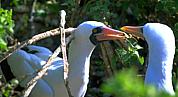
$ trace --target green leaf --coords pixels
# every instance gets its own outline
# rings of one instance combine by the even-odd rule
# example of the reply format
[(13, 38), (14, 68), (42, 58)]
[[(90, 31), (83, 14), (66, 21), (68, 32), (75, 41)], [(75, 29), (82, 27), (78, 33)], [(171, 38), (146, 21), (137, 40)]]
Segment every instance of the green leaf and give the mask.
[(7, 44), (1, 37), (0, 39), (0, 50), (2, 51), (6, 50), (4, 51), (7, 51)]
[(139, 61), (141, 65), (142, 64), (143, 66), (144, 61), (144, 57), (139, 57)]
[(132, 69), (125, 69), (116, 74), (115, 76), (109, 79), (108, 79), (106, 83), (102, 85), (102, 90), (107, 93), (115, 95), (113, 96), (116, 97), (173, 97), (171, 96), (167, 93), (163, 91), (160, 91), (156, 90), (156, 88), (152, 86), (148, 85), (144, 85), (143, 80), (137, 76), (136, 76), (137, 74), (135, 69), (131, 68)]
[(12, 10), (5, 10), (1, 8), (0, 9), (0, 50), (3, 51), (7, 51), (7, 44), (5, 40), (6, 40), (6, 37), (11, 35), (12, 32), (13, 34), (14, 21), (12, 19)]

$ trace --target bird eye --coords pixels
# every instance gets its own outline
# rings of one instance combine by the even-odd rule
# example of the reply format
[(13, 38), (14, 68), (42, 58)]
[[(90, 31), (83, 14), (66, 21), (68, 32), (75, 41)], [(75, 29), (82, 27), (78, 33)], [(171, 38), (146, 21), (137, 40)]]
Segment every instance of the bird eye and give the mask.
[(96, 27), (95, 29), (92, 30), (93, 33), (96, 33), (97, 31)]
[(99, 33), (103, 30), (102, 29), (101, 27), (96, 27), (98, 28), (95, 28), (91, 31), (94, 33)]

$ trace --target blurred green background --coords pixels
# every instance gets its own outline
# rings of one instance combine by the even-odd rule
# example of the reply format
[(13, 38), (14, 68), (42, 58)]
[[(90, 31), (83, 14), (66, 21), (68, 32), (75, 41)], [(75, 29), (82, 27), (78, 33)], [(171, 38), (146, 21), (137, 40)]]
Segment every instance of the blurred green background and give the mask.
[[(53, 29), (59, 26), (59, 10), (65, 10), (67, 14), (66, 19), (66, 28), (71, 27), (76, 27), (82, 22), (90, 20), (94, 20), (102, 22), (111, 27), (119, 30), (119, 28), (125, 25), (143, 25), (148, 22), (157, 22), (165, 24), (172, 28), (173, 31), (176, 38), (176, 46), (178, 46), (178, 0), (0, 0), (1, 4), (0, 5), (0, 53), (6, 53), (10, 47), (19, 42), (26, 40), (39, 33)], [(125, 47), (125, 50), (123, 47), (118, 41), (112, 41), (103, 43), (96, 47), (91, 59), (90, 76), (90, 80), (87, 92), (86, 97), (169, 97), (166, 93), (159, 93), (152, 87), (148, 86), (148, 89), (143, 89), (143, 85), (144, 75), (146, 70), (146, 66), (144, 61), (146, 57), (147, 51), (146, 46), (144, 41), (132, 39), (127, 40), (129, 47)], [(54, 51), (60, 44), (60, 36), (55, 36), (40, 41), (33, 44), (44, 46)], [(0, 86), (1, 90), (0, 94), (3, 94), (7, 97), (11, 97), (14, 93), (13, 89), (19, 82), (13, 81), (9, 83), (5, 83), (1, 82)], [(175, 89), (178, 79), (178, 70), (177, 66), (178, 60), (178, 48), (176, 51), (173, 67), (173, 83)], [(127, 68), (132, 68), (131, 70)], [(111, 79), (107, 81), (110, 77)]]

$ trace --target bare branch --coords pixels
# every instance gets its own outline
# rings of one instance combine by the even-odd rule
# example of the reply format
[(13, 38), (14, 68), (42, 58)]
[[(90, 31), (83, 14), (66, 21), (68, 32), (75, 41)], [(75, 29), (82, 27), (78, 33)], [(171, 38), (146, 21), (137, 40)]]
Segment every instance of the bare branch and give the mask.
[(29, 94), (35, 85), (36, 85), (37, 81), (45, 75), (47, 71), (49, 66), (50, 66), (53, 61), (54, 57), (55, 59), (59, 53), (61, 48), (59, 46), (54, 52), (50, 58), (49, 58), (47, 62), (43, 67), (40, 71), (39, 69), (39, 73), (38, 71), (37, 76), (34, 77), (27, 85), (27, 87), (25, 91), (24, 92), (24, 97), (28, 97)]
[[(57, 28), (55, 29), (41, 33), (34, 36), (32, 38), (22, 42), (21, 43), (16, 45), (1, 57), (0, 63), (8, 57), (13, 53), (18, 50), (25, 46), (33, 43), (40, 40), (53, 36), (59, 35), (60, 34), (59, 29), (60, 28)], [(76, 28), (67, 28), (66, 30), (65, 28), (65, 33), (68, 34), (72, 33), (75, 29)]]
[[(38, 71), (37, 76), (34, 77), (27, 85), (27, 87), (25, 91), (24, 92), (24, 97), (28, 97), (28, 96), (39, 79), (43, 77), (46, 73), (48, 69), (48, 68), (51, 64), (52, 63), (54, 58), (56, 58), (58, 54), (59, 54), (61, 50), (60, 45), (54, 52), (50, 58), (48, 60), (41, 70)], [(64, 39), (62, 40), (61, 41), (61, 45), (63, 49), (61, 49), (65, 51), (63, 54), (64, 66), (64, 68), (67, 63), (67, 71), (68, 69), (68, 64), (66, 55), (66, 51), (65, 38), (65, 31), (64, 27), (65, 23), (65, 13), (60, 12), (62, 13), (61, 16), (61, 23), (59, 28), (60, 32), (59, 31), (57, 32), (61, 33), (61, 36), (63, 37), (60, 37)], [(65, 84), (68, 91), (69, 97), (74, 97), (69, 95), (71, 95), (71, 94), (70, 90), (68, 86), (68, 83), (65, 79)], [(35, 36), (38, 37), (38, 38), (33, 38), (37, 40), (38, 40), (39, 37), (40, 36)], [(65, 74), (68, 74), (68, 70), (67, 73)], [(32, 41), (33, 43), (33, 40)], [(64, 71), (65, 73), (65, 70)]]
[(109, 77), (113, 75), (114, 74), (114, 70), (113, 69), (115, 68), (112, 68), (112, 63), (113, 53), (113, 49), (112, 49), (110, 44), (108, 43), (110, 42), (105, 42), (100, 44), (102, 56), (102, 60), (103, 59), (106, 70), (107, 77)]
[(35, 34), (35, 30), (34, 19), (35, 10), (36, 2), (38, 0), (32, 0), (32, 4), (30, 6), (30, 11), (29, 18), (30, 16), (29, 20), (29, 24), (28, 25), (30, 33), (29, 32), (30, 36), (33, 36)]
[(61, 17), (60, 24), (59, 28), (61, 32), (61, 46), (63, 58), (64, 64), (64, 80), (65, 84), (69, 97), (73, 97), (71, 93), (70, 88), (68, 84), (68, 70), (69, 64), (67, 59), (66, 48), (65, 32), (64, 30), (65, 22), (65, 18), (66, 12), (63, 10), (62, 9), (60, 13)]

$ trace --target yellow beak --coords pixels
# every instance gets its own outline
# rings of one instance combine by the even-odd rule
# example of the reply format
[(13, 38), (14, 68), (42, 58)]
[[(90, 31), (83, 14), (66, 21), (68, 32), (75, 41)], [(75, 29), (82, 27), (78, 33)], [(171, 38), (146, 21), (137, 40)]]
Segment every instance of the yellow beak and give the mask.
[(120, 29), (124, 31), (125, 31), (125, 32), (130, 34), (136, 37), (138, 37), (144, 40), (143, 31), (142, 33), (143, 26), (124, 26)]

